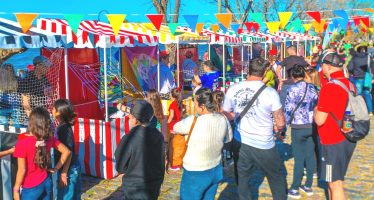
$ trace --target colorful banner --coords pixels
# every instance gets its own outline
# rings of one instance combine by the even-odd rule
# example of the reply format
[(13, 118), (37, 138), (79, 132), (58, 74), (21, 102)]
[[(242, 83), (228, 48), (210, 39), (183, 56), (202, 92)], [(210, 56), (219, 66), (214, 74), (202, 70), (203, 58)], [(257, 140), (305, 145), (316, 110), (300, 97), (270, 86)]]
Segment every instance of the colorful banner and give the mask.
[(303, 24), (303, 28), (304, 26), (305, 31), (309, 31), (312, 25), (313, 24)]
[(83, 14), (65, 14), (64, 17), (67, 21), (67, 22), (74, 33), (77, 34), (78, 29), (80, 25), (80, 22), (84, 19), (85, 15)]
[(122, 74), (130, 81), (135, 78), (141, 89), (141, 90), (146, 91), (151, 87), (153, 87), (153, 79), (149, 75), (151, 68), (157, 66), (157, 46), (152, 47), (127, 47), (123, 48), (127, 58), (129, 66), (123, 68), (123, 72), (127, 71), (131, 71), (134, 73)]
[(148, 14), (146, 15), (149, 20), (151, 21), (155, 28), (159, 31), (163, 20), (164, 19), (164, 15), (162, 14)]
[(198, 15), (183, 15), (183, 16), (185, 20), (191, 29), (193, 33), (194, 31), (195, 33), (197, 23), (198, 21)]
[(211, 24), (211, 28), (214, 33), (218, 32), (220, 28), (221, 27), (217, 24)]
[(21, 27), (23, 32), (26, 33), (30, 28), (31, 27), (34, 20), (38, 15), (39, 14), (32, 14), (22, 13), (18, 13), (16, 14), (15, 15), (17, 20)]
[(204, 27), (204, 23), (197, 23), (196, 26), (196, 33), (200, 34)]
[(241, 24), (231, 24), (231, 26), (232, 30), (236, 33), (238, 33), (238, 32), (240, 25)]
[(263, 21), (263, 13), (250, 13), (249, 15), (251, 20), (259, 24), (261, 24)]
[(344, 10), (336, 10), (335, 9), (334, 14), (346, 20), (350, 19), (349, 18), (349, 17), (346, 11)]
[(279, 15), (280, 23), (280, 28), (283, 28), (281, 29), (285, 28), (285, 27), (289, 21), (293, 14), (293, 12), (279, 12), (278, 15)]
[(232, 14), (230, 13), (226, 13), (224, 14), (215, 14), (215, 15), (217, 19), (226, 29), (230, 26), (232, 18)]
[(307, 11), (306, 13), (310, 16), (316, 21), (319, 23), (321, 23), (321, 19), (320, 12), (318, 11)]
[(273, 34), (279, 31), (279, 29), (281, 22), (266, 22), (266, 26), (268, 27), (270, 33)]
[(318, 23), (318, 22), (314, 20), (313, 19), (312, 24), (314, 28), (316, 33), (322, 33), (324, 31), (324, 27), (326, 22), (326, 20), (321, 20), (321, 23)]
[(170, 31), (172, 35), (175, 35), (178, 25), (178, 23), (169, 23), (168, 26)]
[(126, 16), (127, 15), (121, 14), (108, 14), (106, 15), (111, 26), (114, 33), (114, 35), (118, 35), (118, 34)]

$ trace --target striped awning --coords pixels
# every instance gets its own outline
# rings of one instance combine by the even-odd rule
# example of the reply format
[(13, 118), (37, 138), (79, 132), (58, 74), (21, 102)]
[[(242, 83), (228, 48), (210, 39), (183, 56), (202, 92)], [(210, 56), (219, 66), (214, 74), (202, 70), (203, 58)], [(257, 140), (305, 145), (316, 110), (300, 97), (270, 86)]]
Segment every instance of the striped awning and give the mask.
[(213, 31), (208, 29), (204, 29), (202, 32), (202, 35), (209, 36), (210, 38), (210, 43), (213, 44), (221, 44), (225, 43), (226, 44), (237, 45), (242, 43), (242, 39), (241, 37), (237, 37), (237, 35), (230, 32), (223, 33), (222, 31), (214, 33)]

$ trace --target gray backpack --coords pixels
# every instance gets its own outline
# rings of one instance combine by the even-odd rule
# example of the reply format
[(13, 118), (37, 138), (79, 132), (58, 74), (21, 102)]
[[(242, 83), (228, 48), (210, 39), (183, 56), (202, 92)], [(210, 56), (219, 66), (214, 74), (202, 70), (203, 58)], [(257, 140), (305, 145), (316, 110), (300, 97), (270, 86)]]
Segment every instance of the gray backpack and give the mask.
[[(342, 88), (348, 93), (349, 97), (347, 104), (346, 111), (350, 111), (352, 115), (354, 115), (353, 119), (352, 128), (353, 128), (351, 132), (347, 133), (343, 133), (346, 138), (350, 141), (352, 142), (356, 142), (362, 139), (367, 135), (368, 135), (370, 128), (370, 118), (366, 104), (363, 97), (359, 95), (357, 95), (354, 91), (354, 87), (352, 83), (350, 83), (350, 89), (348, 89), (345, 85), (345, 84), (338, 80), (334, 79), (330, 81), (337, 85), (338, 85)], [(341, 120), (337, 120), (336, 116), (332, 113), (331, 114), (335, 121), (341, 126), (342, 121)]]

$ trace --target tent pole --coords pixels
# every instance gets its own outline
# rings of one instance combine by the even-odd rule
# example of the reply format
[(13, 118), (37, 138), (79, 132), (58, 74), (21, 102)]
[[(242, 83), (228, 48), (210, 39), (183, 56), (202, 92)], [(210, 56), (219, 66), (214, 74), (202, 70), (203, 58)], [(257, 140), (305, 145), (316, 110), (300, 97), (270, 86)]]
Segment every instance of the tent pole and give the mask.
[(244, 76), (244, 46), (242, 43), (241, 56), (241, 62), (242, 66), (241, 75), (241, 80), (243, 80)]
[(106, 48), (104, 48), (104, 56), (103, 54), (104, 60), (104, 86), (105, 102), (105, 121), (107, 122), (109, 121), (108, 110), (108, 90), (107, 86), (108, 88), (107, 79), (107, 61), (106, 52)]
[(177, 62), (177, 85), (179, 89), (180, 86), (180, 70), (179, 55), (180, 54), (179, 47), (179, 36), (177, 36), (177, 45), (176, 43), (177, 47), (177, 60), (176, 58)]
[(267, 43), (265, 41), (265, 50), (264, 55), (265, 53), (264, 57), (265, 55), (265, 60), (267, 60)]
[(211, 54), (210, 45), (211, 45), (209, 40), (208, 45), (208, 60), (212, 59), (211, 58)]
[(250, 60), (254, 59), (253, 58), (253, 43), (251, 43), (250, 50)]
[(222, 56), (223, 60), (222, 58), (223, 72), (223, 86), (225, 92), (226, 86), (226, 76), (225, 78), (226, 74), (226, 69), (225, 54), (225, 39), (223, 42), (223, 58)]
[(305, 48), (304, 53), (306, 59), (307, 55), (307, 41), (305, 38), (304, 45), (305, 45), (304, 48)]
[(69, 83), (68, 68), (68, 50), (65, 46), (64, 51), (64, 62), (65, 78), (65, 93), (66, 99), (69, 99)]

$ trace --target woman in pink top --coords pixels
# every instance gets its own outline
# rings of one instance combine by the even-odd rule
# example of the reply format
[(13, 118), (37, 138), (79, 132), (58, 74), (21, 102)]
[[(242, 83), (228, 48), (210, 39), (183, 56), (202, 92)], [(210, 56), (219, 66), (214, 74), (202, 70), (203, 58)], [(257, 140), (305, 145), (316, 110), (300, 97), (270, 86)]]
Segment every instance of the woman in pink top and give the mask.
[[(61, 154), (60, 160), (56, 165), (54, 169), (49, 169), (52, 173), (61, 168), (65, 162), (69, 165), (71, 152), (66, 147), (53, 137), (52, 126), (51, 128), (52, 122), (48, 112), (45, 108), (38, 107), (32, 111), (29, 117), (28, 132), (29, 130), (28, 136), (17, 142), (13, 156), (18, 158), (18, 167), (15, 185), (13, 189), (14, 197), (15, 200), (23, 199), (28, 200), (38, 199), (49, 200), (52, 195), (52, 182), (47, 170), (51, 165), (51, 161), (50, 150), (52, 147), (58, 150)], [(20, 192), (20, 188), (22, 187), (21, 195)]]

